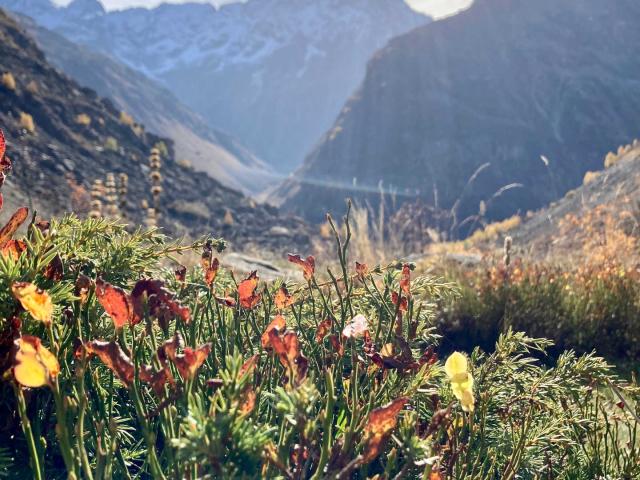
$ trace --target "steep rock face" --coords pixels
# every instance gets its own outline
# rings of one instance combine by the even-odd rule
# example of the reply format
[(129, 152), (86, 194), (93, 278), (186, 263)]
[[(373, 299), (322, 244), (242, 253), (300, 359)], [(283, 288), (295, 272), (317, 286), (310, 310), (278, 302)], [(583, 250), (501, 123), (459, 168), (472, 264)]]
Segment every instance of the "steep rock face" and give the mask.
[[(434, 22), (393, 40), (371, 60), (363, 85), (344, 108), (338, 120), (301, 167), (270, 196), (273, 202), (317, 221), (327, 208), (342, 211), (346, 195), (376, 203), (379, 181), (384, 180), (383, 187), (396, 193), (397, 201), (419, 197), (450, 209), (462, 195), (458, 218), (477, 213), (481, 200), (487, 202), (489, 217), (500, 218), (518, 211), (539, 207), (578, 184), (587, 170), (597, 169), (608, 150), (637, 136), (640, 131), (640, 57), (632, 46), (640, 43), (640, 3), (633, 0), (606, 2), (598, 0), (477, 0), (469, 10), (449, 19)], [(504, 186), (514, 183), (523, 184), (492, 198)], [(491, 163), (467, 186), (468, 181), (485, 162)]]
[[(177, 159), (190, 161), (195, 168), (207, 173), (225, 185), (252, 194), (258, 193), (277, 178), (271, 168), (245, 147), (234, 137), (209, 127), (204, 119), (184, 105), (169, 91), (139, 72), (106, 55), (74, 43), (62, 36), (36, 24), (30, 17), (16, 14), (20, 22), (36, 40), (39, 46), (44, 52), (48, 61), (81, 84), (96, 90), (99, 94), (112, 100), (117, 108), (133, 116), (136, 121), (143, 124), (149, 129), (174, 141)], [(86, 15), (96, 15), (104, 12), (96, 1), (93, 10), (87, 7), (83, 10)]]
[[(5, 218), (16, 204), (25, 204), (37, 209), (42, 216), (59, 215), (70, 210), (81, 211), (88, 206), (88, 193), (95, 178), (104, 179), (107, 173), (126, 173), (130, 181), (125, 212), (127, 218), (134, 224), (142, 223), (144, 213), (140, 207), (142, 200), (151, 197), (147, 156), (152, 147), (162, 140), (168, 148), (168, 155), (162, 159), (163, 191), (161, 199), (161, 224), (169, 233), (195, 236), (207, 233), (226, 237), (236, 249), (258, 245), (278, 251), (308, 246), (308, 237), (305, 225), (300, 219), (280, 216), (275, 208), (258, 204), (207, 176), (178, 164), (174, 158), (172, 142), (145, 131), (136, 131), (120, 120), (120, 111), (108, 100), (98, 97), (94, 91), (83, 88), (48, 64), (43, 54), (12, 18), (0, 10), (0, 73), (11, 75), (15, 83), (5, 80), (0, 85), (0, 127), (4, 129), (8, 142), (8, 153), (15, 165), (5, 190), (6, 205), (1, 214)], [(32, 117), (34, 129), (24, 120), (24, 113)], [(83, 114), (85, 121), (77, 120)]]
[(47, 0), (0, 0), (0, 5), (33, 17), (36, 21), (76, 42), (109, 54), (167, 86), (181, 101), (200, 114), (213, 126), (233, 134), (259, 156), (283, 172), (299, 165), (311, 147), (332, 124), (346, 99), (363, 79), (365, 63), (373, 52), (392, 37), (428, 21), (427, 17), (414, 12), (401, 0), (255, 0), (227, 5), (217, 10), (209, 4), (161, 5), (151, 10), (139, 8), (103, 13), (92, 7), (96, 0), (77, 0), (67, 8), (57, 8)]

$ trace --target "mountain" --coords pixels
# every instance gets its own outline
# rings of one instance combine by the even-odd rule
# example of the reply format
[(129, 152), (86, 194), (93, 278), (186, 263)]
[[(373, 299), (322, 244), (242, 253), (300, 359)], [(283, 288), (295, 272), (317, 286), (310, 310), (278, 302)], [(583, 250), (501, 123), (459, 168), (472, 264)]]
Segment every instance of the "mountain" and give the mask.
[(249, 193), (257, 193), (275, 179), (272, 169), (259, 159), (232, 136), (211, 128), (202, 118), (184, 105), (169, 91), (140, 73), (109, 56), (73, 43), (64, 37), (36, 24), (30, 17), (17, 14), (20, 22), (36, 40), (39, 46), (44, 52), (48, 61), (81, 84), (96, 90), (99, 94), (112, 100), (117, 108), (133, 116), (135, 120), (155, 132), (172, 139), (175, 144), (176, 156), (192, 163), (195, 168), (211, 175), (225, 185)]
[(597, 169), (610, 146), (620, 144), (640, 134), (640, 57), (631, 46), (640, 43), (640, 3), (634, 0), (603, 1), (599, 0), (478, 0), (465, 12), (414, 30), (395, 39), (377, 53), (368, 65), (366, 77), (359, 89), (345, 105), (337, 121), (307, 157), (302, 167), (283, 182), (270, 197), (273, 202), (314, 220), (320, 220), (327, 209), (342, 212), (346, 195), (377, 205), (379, 181), (399, 202), (416, 197), (445, 209), (455, 208), (459, 220), (479, 212), (481, 200), (490, 218), (499, 219), (520, 211), (538, 208), (579, 184), (587, 170)]
[(106, 12), (96, 0), (75, 0), (65, 8), (58, 8), (49, 0), (0, 0), (0, 5), (32, 17), (41, 25), (91, 49), (109, 54), (167, 87), (185, 104), (203, 116), (209, 124), (232, 134), (252, 151), (282, 172), (287, 172), (301, 163), (304, 156), (334, 121), (344, 102), (362, 80), (368, 58), (392, 37), (427, 22), (428, 18), (412, 10), (401, 0), (254, 0), (226, 5), (218, 9), (207, 3), (164, 4), (152, 9), (139, 8)]
[(213, 179), (176, 161), (172, 142), (122, 121), (119, 110), (109, 100), (101, 98), (92, 90), (82, 87), (47, 63), (44, 55), (16, 22), (0, 10), (0, 105), (0, 126), (5, 132), (8, 142), (8, 154), (14, 162), (14, 169), (4, 190), (7, 203), (3, 211), (3, 217), (17, 204), (27, 204), (44, 216), (59, 215), (66, 211), (87, 212), (90, 200), (89, 193), (94, 179), (105, 179), (107, 173), (128, 174), (129, 184), (124, 211), (126, 218), (135, 224), (142, 224), (145, 214), (140, 206), (143, 200), (150, 199), (149, 167), (147, 157), (154, 146), (164, 143), (167, 150), (162, 159), (161, 225), (171, 234), (186, 234), (192, 236), (209, 233), (227, 238), (236, 249), (249, 249), (255, 245), (279, 251), (308, 245), (309, 239), (306, 227), (300, 219), (280, 215), (275, 208), (259, 204)]

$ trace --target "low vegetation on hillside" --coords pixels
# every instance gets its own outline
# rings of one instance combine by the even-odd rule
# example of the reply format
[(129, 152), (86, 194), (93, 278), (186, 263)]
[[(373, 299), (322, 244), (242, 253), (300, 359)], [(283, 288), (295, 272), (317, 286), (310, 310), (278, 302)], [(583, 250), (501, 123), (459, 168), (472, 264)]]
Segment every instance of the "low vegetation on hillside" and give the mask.
[[(221, 240), (205, 238), (188, 245), (172, 242), (154, 229), (130, 231), (118, 222), (69, 216), (47, 222), (33, 218), (23, 238), (15, 238), (18, 226), (28, 223), (28, 211), (20, 208), (0, 233), (0, 412), (5, 420), (0, 437), (0, 477), (101, 479), (118, 478), (285, 478), (560, 479), (635, 478), (640, 474), (637, 404), (640, 393), (635, 383), (622, 381), (607, 362), (591, 353), (558, 352), (554, 360), (544, 356), (553, 343), (515, 331), (516, 321), (503, 325), (495, 344), (467, 350), (473, 343), (471, 330), (460, 345), (439, 346), (438, 310), (459, 296), (459, 287), (433, 277), (418, 275), (411, 263), (366, 266), (350, 256), (351, 234), (348, 215), (340, 228), (330, 219), (328, 228), (335, 241), (336, 267), (316, 265), (315, 258), (289, 254), (287, 259), (303, 272), (303, 284), (262, 283), (257, 272), (239, 276), (220, 267)], [(193, 251), (200, 257), (200, 264), (188, 269), (179, 262)], [(2, 176), (11, 168), (10, 161), (4, 156)]]

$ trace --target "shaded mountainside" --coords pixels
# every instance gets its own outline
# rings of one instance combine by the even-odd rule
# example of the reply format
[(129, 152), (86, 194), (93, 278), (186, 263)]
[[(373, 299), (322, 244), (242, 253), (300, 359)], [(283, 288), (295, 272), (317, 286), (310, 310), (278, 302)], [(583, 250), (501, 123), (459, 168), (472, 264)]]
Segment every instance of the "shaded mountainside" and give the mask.
[[(0, 87), (0, 125), (5, 131), (8, 141), (8, 153), (15, 163), (5, 191), (8, 202), (29, 204), (44, 216), (57, 215), (70, 210), (82, 210), (88, 203), (87, 192), (95, 178), (105, 178), (107, 172), (129, 174), (128, 204), (125, 213), (132, 222), (142, 223), (141, 201), (149, 198), (147, 155), (156, 142), (164, 141), (170, 155), (162, 160), (163, 190), (161, 205), (161, 222), (168, 232), (196, 235), (207, 233), (226, 237), (236, 249), (258, 244), (266, 248), (281, 249), (307, 245), (308, 238), (304, 224), (297, 218), (280, 216), (275, 208), (258, 204), (207, 176), (179, 164), (174, 159), (172, 142), (147, 132), (135, 132), (131, 126), (120, 121), (120, 113), (109, 100), (100, 98), (94, 91), (83, 88), (48, 64), (43, 54), (12, 18), (0, 10), (0, 72), (11, 75), (14, 82), (8, 81), (6, 74)], [(32, 116), (35, 130), (30, 132), (28, 122), (24, 114)], [(77, 122), (79, 114), (91, 122)]]
[(36, 40), (50, 62), (82, 85), (87, 86), (113, 101), (116, 107), (132, 115), (136, 121), (144, 125), (149, 129), (174, 141), (176, 158), (190, 161), (196, 169), (206, 172), (227, 186), (250, 193), (257, 193), (274, 180), (274, 175), (269, 167), (230, 135), (211, 129), (203, 119), (185, 106), (170, 92), (137, 71), (104, 54), (98, 53), (68, 40), (63, 36), (39, 26), (29, 17), (18, 15), (20, 22)]
[(0, 0), (0, 5), (30, 16), (42, 25), (94, 50), (104, 52), (165, 85), (183, 102), (204, 117), (210, 125), (230, 133), (260, 157), (281, 171), (287, 172), (301, 164), (304, 156), (334, 121), (345, 101), (362, 80), (367, 59), (391, 38), (429, 21), (427, 17), (412, 10), (401, 0), (254, 0), (226, 5), (216, 10), (210, 3), (163, 4), (151, 9), (137, 8), (106, 12), (97, 0), (75, 0), (66, 7), (57, 7), (49, 0)]
[[(597, 169), (610, 146), (623, 143), (640, 134), (640, 57), (632, 46), (640, 44), (640, 3), (634, 0), (603, 1), (599, 0), (477, 0), (470, 9), (456, 16), (421, 27), (393, 40), (371, 60), (363, 85), (343, 109), (337, 121), (300, 168), (271, 195), (271, 201), (315, 221), (321, 219), (326, 209), (342, 212), (346, 195), (377, 203), (379, 181), (399, 199), (416, 197), (449, 209), (462, 194), (458, 218), (477, 214), (481, 200), (486, 202), (489, 218), (495, 219), (542, 206), (580, 183), (586, 171)], [(493, 194), (511, 183), (522, 183), (522, 188), (511, 188), (492, 200)], [(490, 163), (469, 186), (465, 186), (476, 170), (486, 162)]]

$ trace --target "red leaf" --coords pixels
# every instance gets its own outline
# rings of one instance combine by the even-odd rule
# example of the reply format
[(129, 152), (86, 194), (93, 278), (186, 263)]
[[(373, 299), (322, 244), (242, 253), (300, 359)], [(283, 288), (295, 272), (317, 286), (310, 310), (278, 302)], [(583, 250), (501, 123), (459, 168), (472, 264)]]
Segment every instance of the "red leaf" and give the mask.
[(127, 386), (130, 386), (134, 378), (134, 365), (129, 357), (115, 341), (108, 342), (99, 340), (94, 340), (84, 344), (84, 348), (87, 354), (93, 354), (99, 357), (104, 364), (113, 371), (117, 378)]
[(112, 318), (116, 329), (120, 329), (125, 325), (130, 323), (135, 324), (133, 320), (133, 311), (130, 297), (124, 290), (106, 282), (101, 278), (96, 279), (96, 296), (99, 302), (102, 306), (107, 314)]
[(4, 157), (6, 152), (6, 142), (4, 134), (4, 133), (1, 128), (0, 131), (0, 158)]
[(252, 309), (261, 301), (261, 294), (255, 294), (259, 281), (256, 271), (253, 271), (248, 278), (242, 281), (238, 286), (238, 292), (240, 304), (244, 309)]
[(333, 349), (337, 354), (341, 358), (344, 354), (344, 346), (340, 341), (338, 336), (336, 335), (330, 335), (328, 338)]
[(293, 263), (297, 264), (302, 267), (304, 277), (307, 281), (311, 281), (315, 271), (315, 260), (313, 256), (309, 256), (304, 260), (298, 255), (288, 254), (288, 260)]

